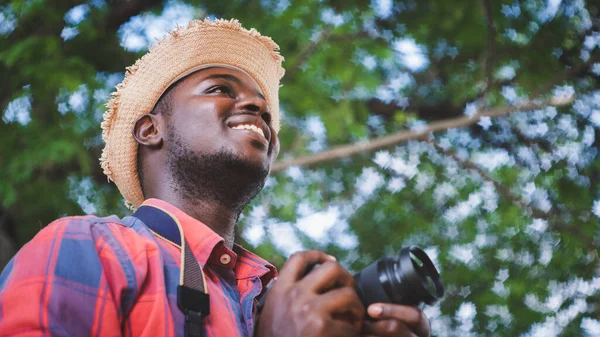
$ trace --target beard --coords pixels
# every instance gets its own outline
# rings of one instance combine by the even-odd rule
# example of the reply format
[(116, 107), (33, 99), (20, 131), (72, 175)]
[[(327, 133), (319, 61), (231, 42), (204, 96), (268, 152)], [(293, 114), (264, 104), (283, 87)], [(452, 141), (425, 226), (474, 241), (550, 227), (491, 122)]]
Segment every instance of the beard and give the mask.
[(238, 154), (223, 148), (215, 153), (206, 154), (193, 152), (175, 131), (169, 129), (168, 136), (172, 145), (167, 149), (167, 166), (171, 174), (174, 191), (182, 198), (193, 204), (198, 204), (204, 201), (216, 202), (237, 212), (238, 216), (246, 205), (262, 190), (269, 172), (268, 167), (251, 163)]

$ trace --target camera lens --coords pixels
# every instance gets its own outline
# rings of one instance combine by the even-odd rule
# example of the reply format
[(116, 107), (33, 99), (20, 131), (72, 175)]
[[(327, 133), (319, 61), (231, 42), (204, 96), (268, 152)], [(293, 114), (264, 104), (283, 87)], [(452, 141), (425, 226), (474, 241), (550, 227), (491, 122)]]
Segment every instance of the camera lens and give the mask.
[(434, 304), (444, 295), (444, 288), (439, 273), (425, 252), (416, 246), (402, 248), (398, 257), (385, 257), (376, 261), (355, 275), (357, 293), (365, 306), (375, 303), (390, 303), (406, 305), (417, 305), (421, 303)]

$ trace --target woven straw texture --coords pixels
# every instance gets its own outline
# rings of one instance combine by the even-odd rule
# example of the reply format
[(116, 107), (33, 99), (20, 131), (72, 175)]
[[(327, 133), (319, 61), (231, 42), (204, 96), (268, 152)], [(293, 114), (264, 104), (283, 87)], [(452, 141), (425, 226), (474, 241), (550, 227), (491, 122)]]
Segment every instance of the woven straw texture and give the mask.
[(278, 52), (278, 46), (269, 38), (261, 35), (255, 29), (245, 30), (237, 20), (213, 20), (191, 21), (187, 28), (178, 28), (170, 33), (166, 38), (158, 42), (141, 58), (132, 66), (128, 68), (124, 79), (117, 87), (108, 103), (102, 126), (105, 145), (100, 160), (104, 172), (110, 180), (114, 181), (130, 208), (136, 209), (144, 200), (137, 170), (137, 144), (132, 134), (135, 121), (141, 116), (150, 112), (162, 94), (172, 84), (182, 77), (207, 65), (222, 65), (235, 67), (245, 72), (255, 80), (262, 91), (271, 110), (273, 127), (278, 133), (280, 124), (278, 91), (284, 71), (281, 65), (283, 59)]

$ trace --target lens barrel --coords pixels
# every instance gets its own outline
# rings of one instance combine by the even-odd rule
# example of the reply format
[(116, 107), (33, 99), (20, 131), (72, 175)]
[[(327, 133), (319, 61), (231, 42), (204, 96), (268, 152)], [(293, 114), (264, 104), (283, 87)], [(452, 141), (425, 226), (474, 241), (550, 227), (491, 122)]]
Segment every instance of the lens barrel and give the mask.
[(444, 289), (439, 273), (425, 252), (416, 246), (401, 248), (400, 254), (396, 257), (385, 257), (376, 261), (353, 276), (356, 282), (356, 291), (365, 307), (374, 303), (390, 303), (415, 306), (421, 303), (433, 304), (443, 297)]

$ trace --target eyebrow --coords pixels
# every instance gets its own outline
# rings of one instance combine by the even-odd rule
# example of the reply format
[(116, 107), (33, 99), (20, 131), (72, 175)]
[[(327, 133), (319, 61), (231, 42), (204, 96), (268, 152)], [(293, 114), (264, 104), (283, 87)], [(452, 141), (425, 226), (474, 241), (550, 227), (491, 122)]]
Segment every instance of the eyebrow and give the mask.
[[(223, 79), (228, 80), (235, 83), (239, 85), (242, 85), (242, 81), (237, 77), (233, 75), (229, 74), (213, 74), (205, 78), (205, 80), (212, 79)], [(266, 101), (266, 99), (262, 93), (258, 92), (257, 91), (257, 95), (262, 99)]]

